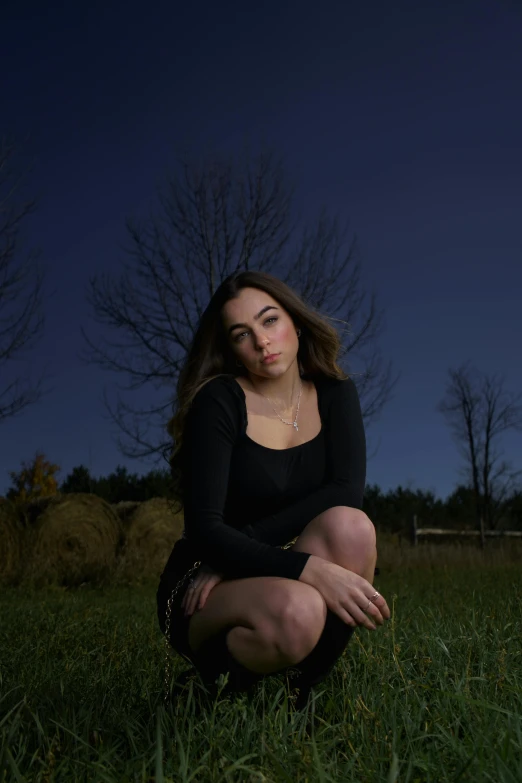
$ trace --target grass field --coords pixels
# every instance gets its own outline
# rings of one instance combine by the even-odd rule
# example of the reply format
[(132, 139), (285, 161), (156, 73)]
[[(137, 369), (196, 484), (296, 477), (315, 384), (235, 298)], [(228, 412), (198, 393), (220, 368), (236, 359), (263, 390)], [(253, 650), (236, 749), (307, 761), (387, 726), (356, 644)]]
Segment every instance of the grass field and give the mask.
[[(5, 588), (0, 598), (0, 781), (17, 781), (157, 781), (229, 781), (262, 782), (348, 781), (388, 783), (463, 781), (522, 782), (522, 576), (518, 565), (501, 568), (411, 569), (381, 576), (375, 584), (393, 608), (393, 617), (386, 628), (373, 633), (361, 630), (305, 712), (297, 713), (290, 709), (284, 678), (274, 676), (263, 683), (250, 704), (244, 695), (233, 700), (219, 699), (209, 708), (196, 709), (200, 697), (197, 683), (188, 684), (184, 703), (162, 710), (163, 644), (155, 615), (155, 586), (132, 589), (85, 589), (28, 594)], [(187, 664), (176, 656), (175, 672), (185, 669)]]

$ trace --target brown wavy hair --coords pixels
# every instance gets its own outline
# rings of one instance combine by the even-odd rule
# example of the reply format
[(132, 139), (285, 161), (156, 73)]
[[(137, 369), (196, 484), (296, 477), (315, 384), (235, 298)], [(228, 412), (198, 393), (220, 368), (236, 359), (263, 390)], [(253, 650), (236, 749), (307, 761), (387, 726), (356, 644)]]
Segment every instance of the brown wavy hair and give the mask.
[(168, 460), (170, 464), (173, 494), (179, 505), (177, 512), (183, 508), (182, 474), (180, 453), (183, 441), (184, 422), (193, 400), (200, 389), (211, 380), (222, 375), (247, 375), (245, 368), (239, 367), (225, 331), (222, 319), (222, 309), (229, 300), (237, 297), (243, 288), (255, 288), (266, 292), (286, 310), (301, 333), (297, 357), (301, 375), (311, 378), (322, 376), (346, 380), (347, 375), (337, 364), (341, 343), (337, 330), (327, 322), (330, 317), (318, 313), (310, 306), (288, 285), (269, 273), (248, 270), (233, 273), (220, 284), (202, 315), (178, 378), (177, 389), (177, 410), (166, 426), (174, 442), (174, 448)]

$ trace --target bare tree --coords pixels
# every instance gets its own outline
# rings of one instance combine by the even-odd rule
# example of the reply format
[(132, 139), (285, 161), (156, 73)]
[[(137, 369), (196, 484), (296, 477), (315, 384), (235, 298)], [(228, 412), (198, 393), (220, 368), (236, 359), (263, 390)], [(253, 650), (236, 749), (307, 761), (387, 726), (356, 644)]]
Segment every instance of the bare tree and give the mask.
[[(90, 350), (81, 357), (127, 377), (128, 383), (119, 390), (136, 392), (141, 388), (166, 389), (166, 398), (155, 405), (136, 409), (119, 397), (114, 411), (105, 396), (109, 414), (127, 440), (118, 439), (120, 450), (128, 457), (142, 458), (160, 454), (171, 445), (165, 440), (165, 422), (172, 413), (173, 397), (178, 374), (200, 318), (211, 296), (225, 277), (237, 270), (255, 269), (270, 272), (294, 287), (308, 303), (333, 318), (340, 313), (350, 327), (342, 354), (350, 353), (350, 370), (355, 372), (366, 423), (377, 417), (396, 383), (390, 364), (384, 367), (376, 342), (382, 328), (382, 313), (377, 309), (374, 294), (368, 300), (362, 286), (360, 265), (356, 257), (355, 240), (347, 241), (347, 228), (341, 229), (337, 220), (321, 213), (316, 221), (300, 231), (292, 215), (292, 190), (286, 186), (281, 164), (270, 153), (234, 161), (215, 158), (200, 166), (185, 161), (178, 177), (172, 176), (159, 194), (159, 210), (143, 226), (128, 220), (127, 227), (130, 240), (127, 259), (119, 282), (106, 277), (90, 278), (88, 297), (97, 321), (122, 336), (120, 340), (97, 345), (81, 330)], [(151, 425), (160, 426), (160, 441), (151, 439)]]
[(7, 365), (14, 369), (14, 363), (22, 358), (24, 352), (32, 348), (42, 334), (44, 319), (41, 308), (43, 275), (32, 252), (21, 257), (21, 227), (27, 217), (33, 212), (36, 203), (32, 200), (18, 200), (18, 194), (22, 178), (16, 174), (13, 168), (15, 146), (6, 140), (0, 140), (0, 421), (15, 415), (40, 399), (43, 392), (41, 379), (33, 383), (25, 374), (18, 375), (16, 371), (8, 376)]
[(458, 368), (449, 370), (449, 379), (444, 399), (438, 406), (438, 410), (445, 415), (456, 441), (465, 460), (464, 474), (474, 493), (477, 526), (483, 525), (493, 530), (497, 525), (505, 503), (516, 488), (517, 480), (522, 473), (513, 469), (508, 461), (501, 459), (502, 453), (498, 444), (500, 436), (508, 430), (522, 431), (522, 394), (514, 395), (504, 390), (504, 379), (494, 375), (481, 374), (466, 362)]

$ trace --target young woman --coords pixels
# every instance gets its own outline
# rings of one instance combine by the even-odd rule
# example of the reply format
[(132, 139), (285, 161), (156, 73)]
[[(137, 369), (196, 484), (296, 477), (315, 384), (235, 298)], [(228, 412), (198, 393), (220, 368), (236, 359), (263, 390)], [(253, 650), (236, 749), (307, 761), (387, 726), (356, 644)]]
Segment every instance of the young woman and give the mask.
[(362, 508), (366, 466), (365, 437), (356, 387), (336, 363), (341, 342), (335, 329), (283, 282), (266, 273), (247, 271), (230, 275), (216, 291), (203, 314), (178, 380), (177, 410), (168, 428), (176, 443), (171, 462), (174, 487), (184, 509), (184, 535), (176, 544), (162, 574), (157, 596), (159, 624), (173, 648), (194, 664), (209, 686), (223, 673), (229, 672), (229, 690), (248, 690), (262, 677), (290, 668), (297, 671), (301, 705), (312, 687), (328, 675), (358, 625), (373, 630), (391, 616), (386, 601), (372, 586), (376, 557), (375, 529)]

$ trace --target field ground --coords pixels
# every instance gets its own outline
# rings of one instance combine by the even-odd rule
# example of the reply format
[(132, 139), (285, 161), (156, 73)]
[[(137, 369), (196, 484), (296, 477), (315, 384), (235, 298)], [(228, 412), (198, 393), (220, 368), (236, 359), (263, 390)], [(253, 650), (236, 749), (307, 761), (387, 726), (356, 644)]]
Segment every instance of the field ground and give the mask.
[[(393, 608), (393, 619), (376, 633), (360, 631), (306, 712), (291, 711), (283, 677), (266, 679), (250, 704), (244, 695), (232, 700), (219, 699), (210, 707), (196, 709), (200, 699), (197, 683), (187, 685), (185, 702), (162, 711), (163, 647), (155, 612), (155, 587), (28, 591), (5, 588), (0, 595), (0, 781), (64, 781), (121, 782), (156, 781), (231, 781), (289, 783), (340, 781), (399, 783), (459, 781), (520, 783), (522, 777), (522, 576), (520, 566), (507, 567), (412, 569), (382, 574), (375, 583)], [(187, 668), (185, 662), (175, 657), (175, 673)]]

